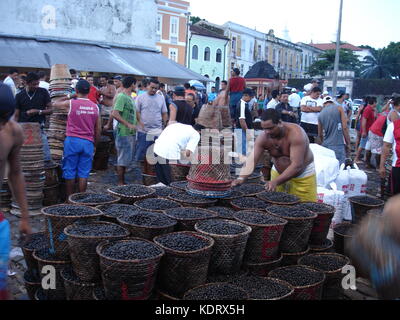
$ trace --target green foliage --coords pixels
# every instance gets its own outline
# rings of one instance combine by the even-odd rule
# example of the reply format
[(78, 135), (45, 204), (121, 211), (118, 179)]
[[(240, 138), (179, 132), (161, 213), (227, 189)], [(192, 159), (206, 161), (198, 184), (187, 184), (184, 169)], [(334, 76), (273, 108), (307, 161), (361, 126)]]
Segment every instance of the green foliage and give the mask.
[(191, 24), (194, 24), (200, 21), (204, 20), (197, 16), (191, 16), (190, 19)]
[[(318, 60), (313, 63), (310, 67), (308, 73), (311, 77), (319, 75), (324, 75), (326, 71), (330, 71), (334, 69), (335, 55), (335, 50), (327, 50), (320, 56)], [(346, 49), (340, 49), (339, 70), (355, 71), (357, 77), (360, 73), (360, 69), (362, 65), (358, 58), (358, 56), (353, 53), (353, 51)]]
[(393, 42), (388, 45), (390, 46), (380, 49), (369, 48), (372, 55), (365, 57), (362, 69), (361, 76), (362, 78), (371, 79), (400, 79), (400, 42), (395, 43)]

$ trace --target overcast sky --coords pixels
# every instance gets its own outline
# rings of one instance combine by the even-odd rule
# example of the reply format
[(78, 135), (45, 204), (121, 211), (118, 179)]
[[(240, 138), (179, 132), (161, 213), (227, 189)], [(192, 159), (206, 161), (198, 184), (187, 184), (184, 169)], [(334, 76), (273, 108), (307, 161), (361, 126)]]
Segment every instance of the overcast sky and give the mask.
[[(230, 21), (264, 32), (274, 29), (275, 33), (278, 37), (283, 37), (283, 31), (287, 25), (292, 42), (321, 43), (330, 42), (335, 40), (338, 22), (340, 0), (283, 0), (279, 1), (265, 0), (247, 0), (243, 1), (235, 0), (191, 0), (191, 14), (217, 24), (221, 24)], [(381, 48), (386, 46), (392, 41), (396, 42), (400, 41), (400, 20), (397, 16), (400, 12), (400, 0), (344, 0), (342, 34), (341, 40), (357, 45), (369, 45), (376, 48)]]

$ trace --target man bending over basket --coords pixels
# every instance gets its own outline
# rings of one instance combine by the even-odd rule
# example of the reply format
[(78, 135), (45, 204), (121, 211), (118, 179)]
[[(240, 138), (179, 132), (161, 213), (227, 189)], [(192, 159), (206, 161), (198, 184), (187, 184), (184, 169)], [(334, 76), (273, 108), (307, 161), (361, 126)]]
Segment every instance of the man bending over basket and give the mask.
[(250, 176), (254, 170), (255, 165), (259, 160), (265, 150), (269, 152), (272, 158), (274, 165), (271, 172), (271, 180), (266, 185), (266, 191), (273, 191), (286, 192), (298, 196), (304, 202), (310, 201), (315, 203), (317, 199), (317, 187), (313, 153), (309, 147), (309, 140), (304, 130), (297, 124), (282, 122), (279, 112), (274, 109), (268, 109), (263, 112), (261, 125), (264, 131), (256, 140), (254, 149), (248, 158), (237, 180), (233, 181), (232, 186), (236, 186), (244, 183), (248, 176)]

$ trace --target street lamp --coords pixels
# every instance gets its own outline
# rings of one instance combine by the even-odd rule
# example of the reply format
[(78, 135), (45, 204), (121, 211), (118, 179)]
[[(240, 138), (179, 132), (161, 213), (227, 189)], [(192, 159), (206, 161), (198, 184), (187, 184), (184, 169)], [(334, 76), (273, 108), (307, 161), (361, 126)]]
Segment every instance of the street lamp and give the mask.
[(333, 78), (333, 84), (332, 93), (334, 97), (337, 95), (337, 88), (338, 72), (339, 68), (340, 50), (341, 29), (342, 21), (343, 1), (344, 0), (340, 0), (339, 20), (337, 36), (336, 45), (336, 51), (334, 67)]

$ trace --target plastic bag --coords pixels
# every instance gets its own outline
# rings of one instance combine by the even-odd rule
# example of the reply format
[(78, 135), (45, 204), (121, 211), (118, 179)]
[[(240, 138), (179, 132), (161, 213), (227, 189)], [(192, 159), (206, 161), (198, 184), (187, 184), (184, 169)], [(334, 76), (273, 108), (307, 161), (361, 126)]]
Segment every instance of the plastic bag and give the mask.
[(317, 187), (317, 194), (318, 202), (327, 204), (331, 205), (336, 208), (334, 216), (332, 219), (331, 229), (336, 225), (343, 222), (344, 204), (345, 206), (346, 200), (345, 195), (343, 191), (337, 190), (337, 187), (335, 183), (330, 183), (330, 189), (321, 187)]

